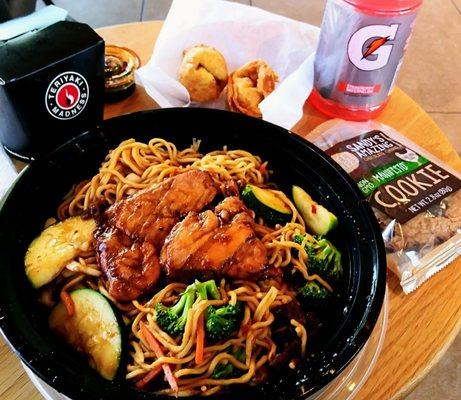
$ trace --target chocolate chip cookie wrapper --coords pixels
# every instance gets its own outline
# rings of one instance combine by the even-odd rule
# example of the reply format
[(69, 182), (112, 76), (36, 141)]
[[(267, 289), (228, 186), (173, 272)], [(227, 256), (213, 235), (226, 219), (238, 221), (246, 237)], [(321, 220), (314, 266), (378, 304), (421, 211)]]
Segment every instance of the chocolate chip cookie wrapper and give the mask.
[(388, 265), (392, 271), (398, 275), (404, 292), (408, 294), (457, 258), (461, 253), (461, 174), (389, 126), (374, 121), (362, 122), (350, 122), (337, 119), (325, 122), (305, 137), (328, 154), (357, 182), (359, 188), (371, 206), (380, 225), (388, 256)]

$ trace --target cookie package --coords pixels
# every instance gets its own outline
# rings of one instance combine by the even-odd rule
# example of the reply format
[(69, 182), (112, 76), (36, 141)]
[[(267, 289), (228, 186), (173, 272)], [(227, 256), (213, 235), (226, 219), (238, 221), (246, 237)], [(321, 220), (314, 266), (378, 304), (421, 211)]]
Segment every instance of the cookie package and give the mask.
[(399, 276), (403, 290), (407, 295), (432, 276), (457, 258), (461, 253), (461, 174), (390, 127), (374, 121), (362, 122), (350, 122), (336, 119), (327, 122), (314, 129), (306, 138), (329, 155), (352, 177), (371, 206), (380, 225), (387, 253), (388, 267)]

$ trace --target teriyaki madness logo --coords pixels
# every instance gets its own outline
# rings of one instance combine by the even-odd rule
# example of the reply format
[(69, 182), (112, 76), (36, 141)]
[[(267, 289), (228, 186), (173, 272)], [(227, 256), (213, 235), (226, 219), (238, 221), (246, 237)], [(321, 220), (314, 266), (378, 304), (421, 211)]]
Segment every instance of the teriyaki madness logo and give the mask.
[(45, 101), (46, 107), (49, 113), (55, 118), (63, 120), (72, 119), (81, 113), (87, 105), (89, 97), (89, 87), (85, 78), (80, 73), (69, 71), (60, 74), (51, 81), (46, 92)]

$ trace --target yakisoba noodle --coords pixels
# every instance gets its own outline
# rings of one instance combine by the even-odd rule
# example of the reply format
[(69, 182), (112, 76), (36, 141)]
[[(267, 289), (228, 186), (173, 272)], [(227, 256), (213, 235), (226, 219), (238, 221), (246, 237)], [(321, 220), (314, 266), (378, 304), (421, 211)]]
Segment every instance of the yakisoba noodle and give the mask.
[(104, 200), (111, 204), (139, 190), (146, 188), (167, 178), (192, 169), (198, 169), (205, 170), (211, 173), (216, 183), (221, 184), (230, 179), (242, 180), (259, 185), (263, 185), (267, 177), (267, 172), (260, 158), (242, 150), (228, 150), (214, 151), (204, 155), (199, 153), (200, 141), (195, 141), (191, 147), (179, 152), (175, 145), (162, 139), (152, 139), (148, 144), (137, 142), (132, 138), (123, 142), (115, 149), (110, 152), (103, 163), (98, 174), (89, 181), (83, 182), (76, 186), (58, 209), (58, 215), (61, 220), (70, 216), (79, 215), (89, 208), (91, 204), (98, 200)]
[[(128, 366), (127, 379), (137, 379), (164, 362), (175, 366), (174, 372), (180, 386), (179, 395), (212, 394), (219, 390), (222, 385), (245, 383), (252, 379), (262, 365), (275, 356), (276, 347), (271, 338), (270, 326), (274, 318), (270, 310), (275, 307), (291, 301), (293, 295), (287, 289), (279, 286), (261, 287), (250, 282), (238, 281), (229, 284), (223, 280), (220, 287), (222, 298), (218, 300), (197, 300), (190, 310), (182, 339), (179, 343), (162, 331), (156, 323), (154, 305), (160, 302), (165, 304), (176, 299), (176, 295), (185, 289), (185, 285), (176, 283), (168, 285), (154, 296), (150, 301), (143, 305), (135, 301), (134, 304), (139, 311), (132, 324), (133, 339), (132, 343), (132, 362)], [(204, 350), (204, 362), (197, 367), (194, 360), (195, 356), (196, 330), (199, 316), (211, 305), (218, 306), (229, 303), (234, 305), (237, 300), (244, 303), (244, 314), (240, 330), (236, 336), (222, 343), (206, 346)], [(155, 337), (174, 357), (156, 358), (144, 341), (139, 326), (140, 321), (146, 323)], [(224, 362), (230, 362), (242, 371), (242, 376), (231, 379), (213, 379), (212, 374), (216, 366)], [(241, 362), (225, 350), (239, 347), (245, 350), (245, 363)], [(162, 390), (163, 394), (176, 394), (169, 390)]]
[[(89, 249), (68, 265), (55, 282), (57, 286), (66, 290), (80, 286), (87, 286), (99, 291), (110, 299), (121, 311), (126, 324), (131, 325), (130, 354), (126, 376), (128, 380), (136, 381), (166, 362), (172, 367), (180, 392), (175, 393), (170, 389), (163, 389), (159, 393), (184, 396), (201, 394), (210, 396), (228, 385), (245, 383), (257, 377), (262, 367), (274, 359), (278, 347), (272, 339), (271, 325), (274, 320), (273, 308), (292, 301), (295, 295), (286, 283), (275, 281), (252, 282), (222, 280), (220, 284), (221, 300), (197, 300), (189, 312), (183, 336), (179, 339), (172, 338), (157, 325), (155, 319), (155, 304), (160, 303), (167, 305), (175, 303), (186, 285), (182, 283), (171, 283), (159, 291), (149, 301), (120, 304), (113, 299), (104, 287), (94, 251)], [(257, 156), (242, 150), (226, 150), (214, 151), (203, 155), (199, 151), (200, 141), (194, 141), (190, 148), (178, 151), (174, 144), (161, 139), (153, 139), (147, 144), (130, 139), (123, 142), (108, 154), (97, 174), (92, 178), (75, 186), (58, 208), (58, 216), (61, 220), (84, 213), (92, 204), (102, 201), (111, 204), (167, 178), (192, 169), (207, 170), (221, 189), (225, 192), (225, 185), (230, 179), (268, 188), (268, 165)], [(276, 268), (290, 268), (298, 271), (308, 280), (317, 280), (331, 292), (331, 286), (317, 275), (309, 274), (307, 263), (308, 255), (303, 244), (294, 243), (294, 236), (300, 234), (307, 240), (311, 237), (306, 233), (304, 222), (292, 202), (280, 191), (272, 190), (292, 211), (292, 220), (282, 226), (269, 227), (259, 220), (256, 225), (256, 233), (267, 249), (268, 264)], [(234, 304), (238, 301), (243, 303), (243, 317), (239, 332), (224, 342), (205, 346), (203, 363), (196, 365), (195, 358), (196, 329), (199, 317), (211, 305)], [(145, 341), (139, 324), (143, 322), (166, 350), (165, 357), (157, 358)], [(242, 372), (241, 376), (224, 379), (214, 379), (212, 375), (215, 368), (219, 363), (231, 363)], [(309, 334), (299, 321), (291, 318), (290, 323), (300, 340), (299, 354), (305, 354)], [(230, 350), (245, 349), (245, 362), (239, 361)], [(45, 304), (51, 303), (51, 295), (49, 287), (42, 292), (41, 299)]]

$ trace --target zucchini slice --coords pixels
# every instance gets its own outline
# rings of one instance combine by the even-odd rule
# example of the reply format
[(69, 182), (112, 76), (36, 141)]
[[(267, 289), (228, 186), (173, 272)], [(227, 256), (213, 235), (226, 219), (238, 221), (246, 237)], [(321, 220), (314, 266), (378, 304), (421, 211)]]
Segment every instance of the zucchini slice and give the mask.
[(94, 290), (85, 288), (76, 290), (70, 293), (75, 309), (73, 316), (69, 316), (63, 303), (61, 302), (53, 308), (48, 320), (50, 329), (56, 333), (77, 350), (87, 355), (90, 361), (90, 366), (106, 379), (111, 380), (115, 377), (120, 363), (122, 351), (122, 340), (121, 329), (114, 312), (108, 300), (101, 294)]
[(270, 190), (261, 188), (248, 183), (242, 192), (242, 198), (247, 206), (254, 211), (257, 215), (270, 222), (283, 224), (291, 220), (292, 214), (291, 208)]
[(338, 222), (337, 217), (323, 206), (315, 202), (308, 193), (298, 186), (293, 185), (292, 190), (292, 194), (295, 205), (301, 214), (307, 226), (311, 231), (313, 233), (317, 235), (324, 235), (336, 227)]
[(25, 271), (27, 276), (34, 287), (38, 288), (48, 283), (58, 276), (65, 266), (83, 251), (90, 248), (93, 237), (93, 233), (96, 228), (96, 222), (92, 219), (83, 219), (80, 217), (72, 217), (47, 228), (30, 244), (25, 257)]

